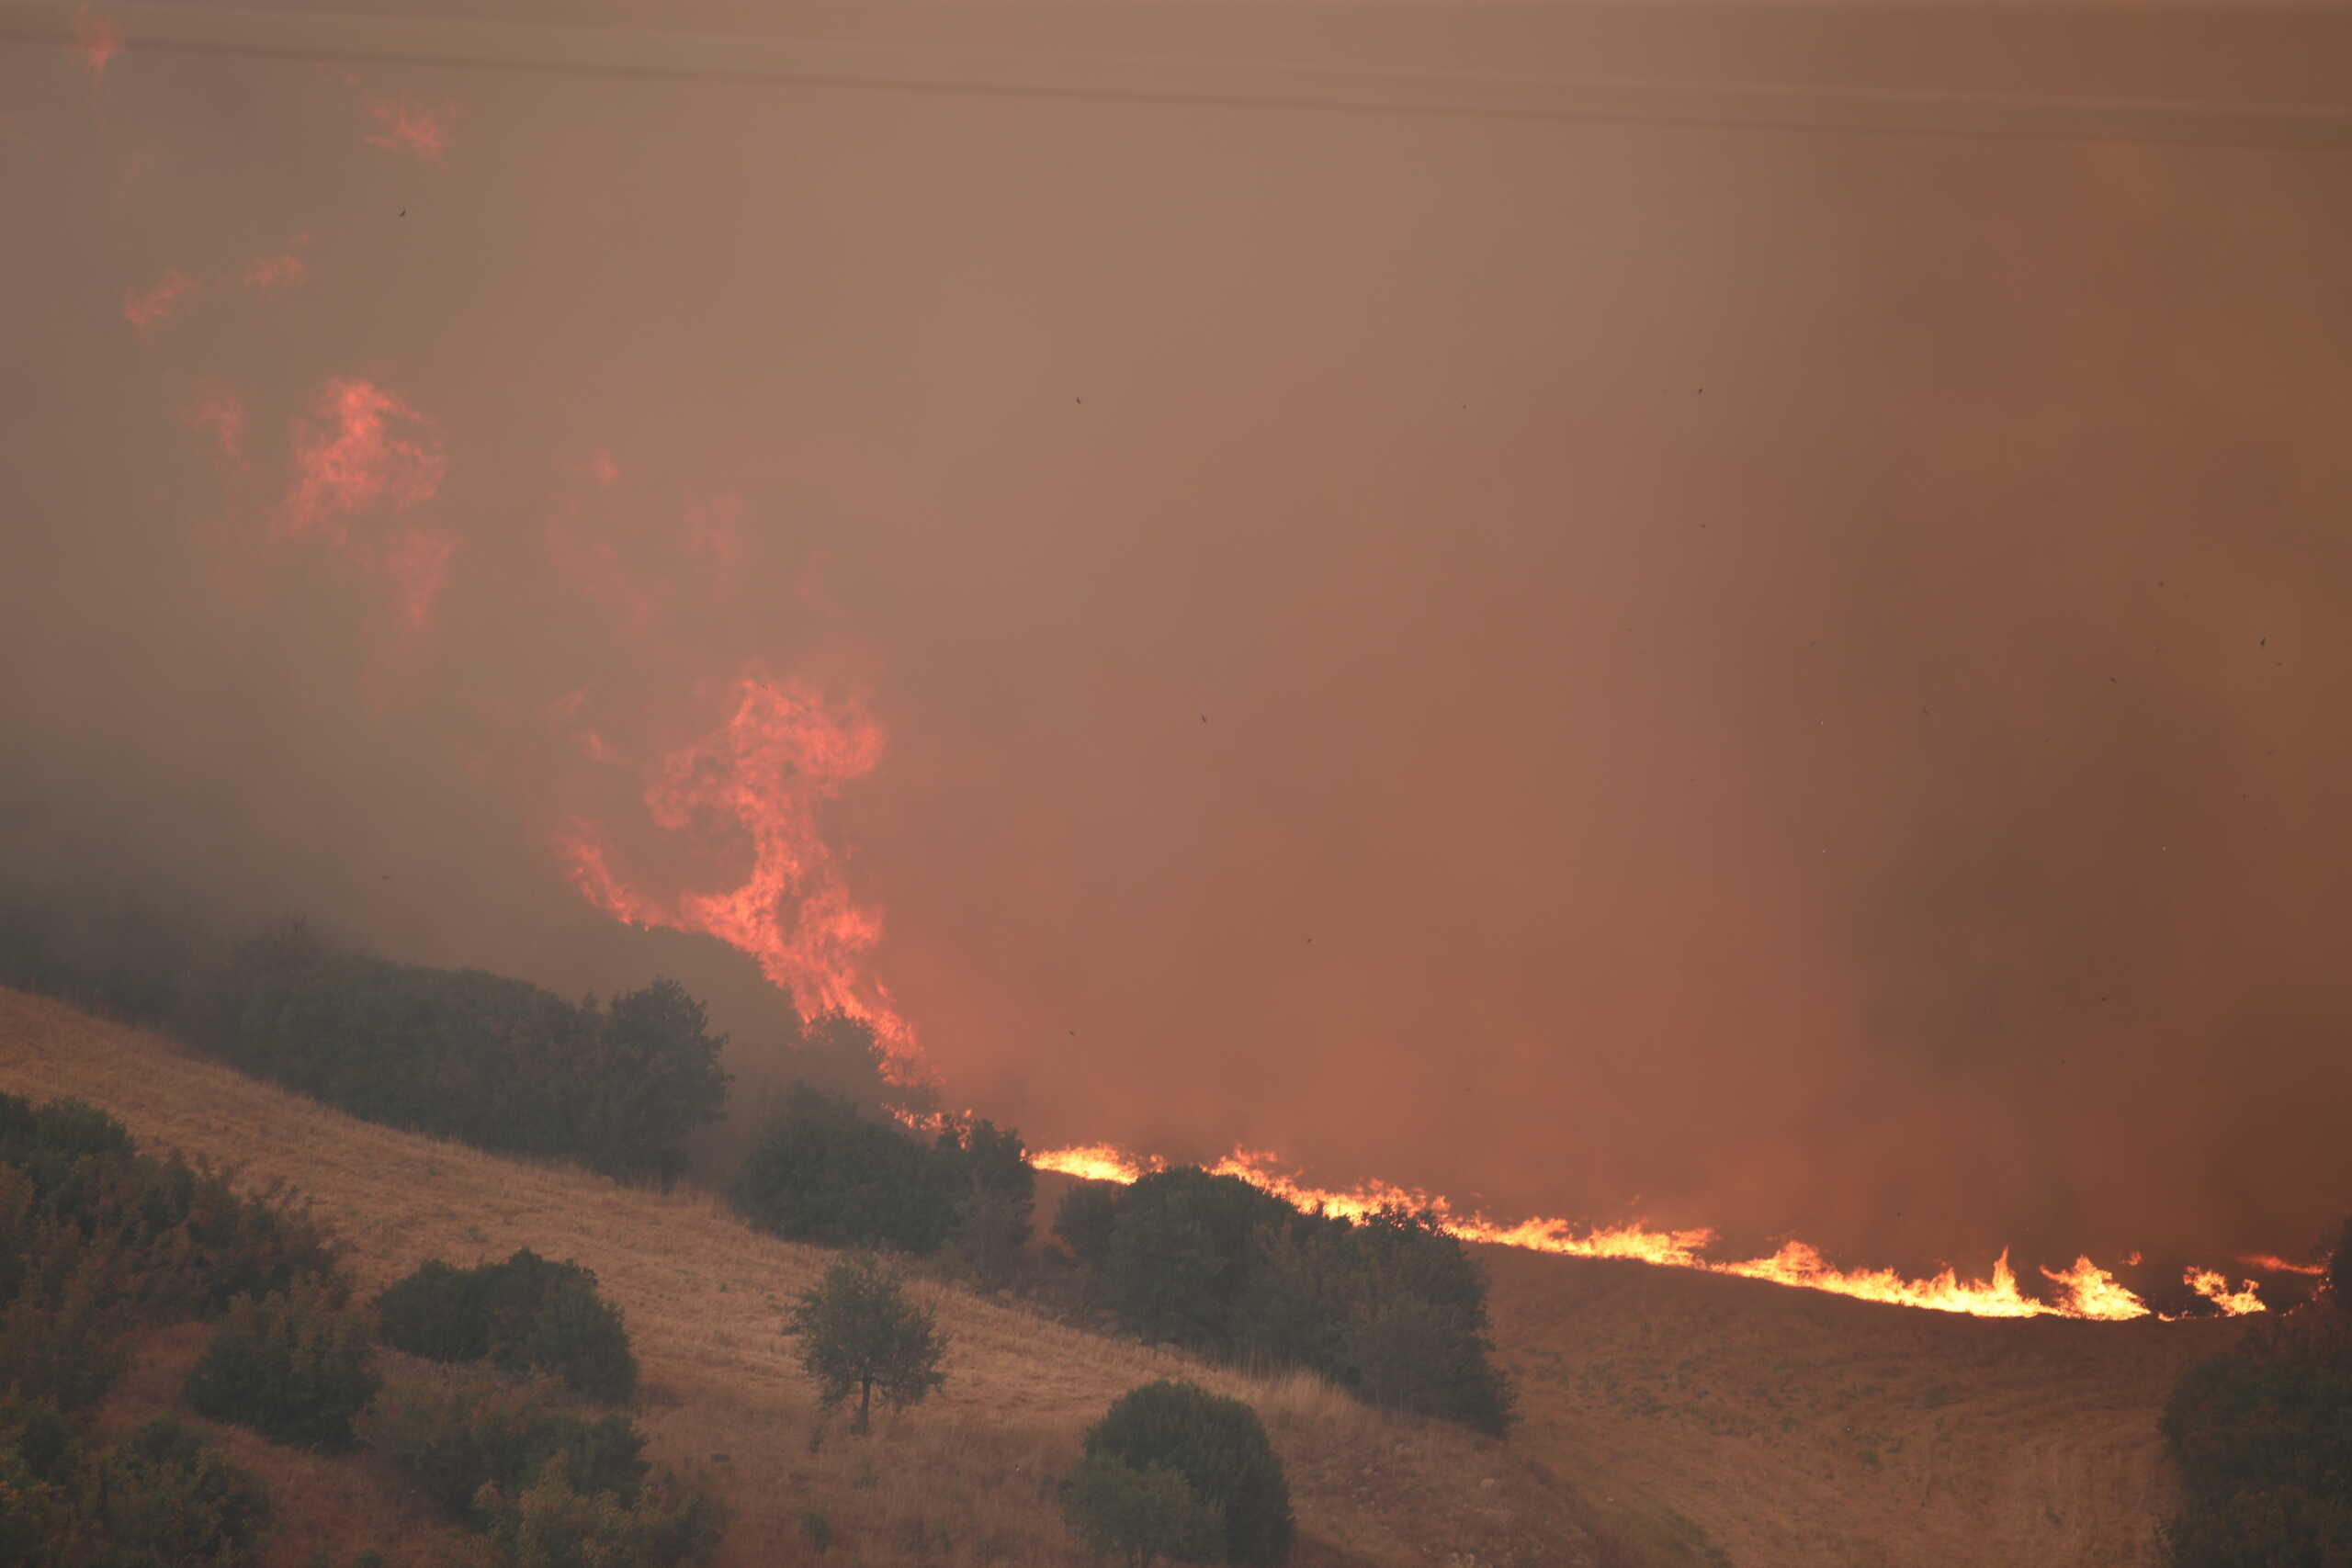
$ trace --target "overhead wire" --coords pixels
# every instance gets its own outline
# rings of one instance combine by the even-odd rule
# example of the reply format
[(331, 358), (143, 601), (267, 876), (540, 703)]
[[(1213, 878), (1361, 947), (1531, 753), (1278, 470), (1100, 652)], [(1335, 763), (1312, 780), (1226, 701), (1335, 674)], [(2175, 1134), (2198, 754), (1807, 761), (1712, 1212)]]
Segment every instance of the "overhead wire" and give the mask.
[[(312, 11), (262, 11), (187, 3), (108, 6), (96, 12), (133, 49), (334, 62), (1029, 98), (1549, 121), (1592, 121), (1881, 134), (2188, 143), (2263, 148), (2352, 149), (2352, 104), (2287, 104), (1867, 88), (1838, 85), (1591, 78), (1472, 72), (1412, 72), (1260, 60), (1011, 51), (555, 23), (522, 23)], [(0, 0), (0, 40), (74, 44), (84, 8), (37, 0)]]

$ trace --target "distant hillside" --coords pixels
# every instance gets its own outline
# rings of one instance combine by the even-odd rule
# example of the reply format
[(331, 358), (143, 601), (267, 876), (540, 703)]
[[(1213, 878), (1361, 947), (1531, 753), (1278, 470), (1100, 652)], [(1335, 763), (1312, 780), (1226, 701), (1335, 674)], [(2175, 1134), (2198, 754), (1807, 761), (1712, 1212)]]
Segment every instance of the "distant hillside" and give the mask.
[[(147, 1144), (243, 1165), (250, 1180), (293, 1182), (354, 1250), (350, 1262), (366, 1288), (385, 1285), (429, 1257), (468, 1264), (523, 1247), (586, 1264), (625, 1311), (644, 1371), (642, 1423), (656, 1462), (707, 1467), (737, 1515), (718, 1562), (742, 1568), (816, 1561), (802, 1513), (822, 1513), (833, 1533), (828, 1564), (1079, 1564), (1087, 1561), (1057, 1519), (1053, 1488), (1076, 1458), (1080, 1433), (1121, 1392), (1159, 1376), (1182, 1376), (1257, 1405), (1287, 1467), (1302, 1532), (1298, 1568), (1476, 1562), (1492, 1568), (1622, 1563), (1589, 1533), (1590, 1516), (1569, 1484), (1503, 1446), (1446, 1426), (1376, 1416), (1309, 1379), (1253, 1380), (938, 1286), (940, 1322), (953, 1337), (945, 1393), (857, 1441), (837, 1432), (810, 1452), (814, 1398), (778, 1328), (785, 1302), (814, 1280), (830, 1254), (756, 1235), (705, 1195), (638, 1191), (576, 1169), (502, 1160), (466, 1146), (361, 1122), (183, 1052), (170, 1041), (17, 992), (0, 990), (0, 1089), (41, 1100), (74, 1094), (105, 1107)], [(431, 1568), (463, 1560), (469, 1544), (377, 1487), (362, 1461), (290, 1453), (229, 1427), (218, 1440), (268, 1480), (287, 1516), (269, 1562), (308, 1568), (317, 1552), (380, 1549), (392, 1568)], [(152, 1337), (104, 1416), (125, 1426), (168, 1407), (205, 1335), (196, 1325)]]

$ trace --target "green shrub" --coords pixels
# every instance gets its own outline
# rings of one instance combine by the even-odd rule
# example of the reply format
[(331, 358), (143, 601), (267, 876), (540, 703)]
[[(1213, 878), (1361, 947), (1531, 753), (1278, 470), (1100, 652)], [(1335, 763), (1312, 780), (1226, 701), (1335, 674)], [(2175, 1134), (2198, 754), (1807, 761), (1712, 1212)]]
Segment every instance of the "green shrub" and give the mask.
[(638, 1370), (619, 1309), (598, 1294), (594, 1273), (574, 1262), (552, 1262), (524, 1247), (503, 1262), (461, 1269), (431, 1259), (382, 1292), (376, 1303), (379, 1339), (390, 1348), (447, 1362), (488, 1359), (506, 1371), (553, 1373), (584, 1396), (613, 1403), (623, 1403), (633, 1395)]
[(1483, 1270), (1432, 1214), (1388, 1205), (1356, 1219), (1304, 1212), (1239, 1179), (1182, 1167), (1146, 1175), (1124, 1189), (1083, 1186), (1065, 1198), (1056, 1232), (1087, 1269), (1091, 1290), (1130, 1333), (1250, 1365), (1272, 1363), (1311, 1367), (1370, 1404), (1455, 1420), (1500, 1437), (1512, 1421), (1511, 1389), (1493, 1359)]
[(300, 1280), (343, 1280), (337, 1251), (310, 1216), (277, 1187), (241, 1194), (229, 1175), (173, 1155), (161, 1159), (139, 1154), (120, 1122), (77, 1101), (65, 1100), (37, 1108), (13, 1097), (0, 1096), (0, 1302), (15, 1300), (40, 1277), (53, 1292), (70, 1269), (37, 1267), (37, 1259), (104, 1260), (107, 1297), (149, 1322), (220, 1312), (234, 1296), (286, 1290)]
[(260, 1299), (239, 1297), (187, 1380), (184, 1395), (191, 1408), (210, 1418), (251, 1427), (277, 1441), (328, 1450), (346, 1450), (353, 1442), (351, 1421), (367, 1405), (379, 1388), (367, 1326), (357, 1316), (335, 1305), (313, 1284)]
[(379, 1294), (375, 1303), (379, 1341), (388, 1347), (438, 1361), (449, 1362), (482, 1359), (490, 1354), (486, 1271), (481, 1269), (460, 1269), (439, 1259), (429, 1259)]
[(2183, 1481), (2186, 1505), (2165, 1531), (2169, 1561), (2178, 1568), (2256, 1568), (2274, 1564), (2311, 1564), (2324, 1568), (2352, 1561), (2352, 1324), (2342, 1314), (2302, 1314), (2250, 1325), (2233, 1350), (2183, 1371), (2160, 1425)]
[(225, 1459), (191, 1429), (167, 1418), (146, 1425), (87, 1469), (78, 1506), (89, 1532), (103, 1544), (102, 1568), (181, 1568), (193, 1563), (210, 1568), (238, 1568), (255, 1560), (272, 1512), (266, 1492), (255, 1477)]
[(1255, 1411), (1241, 1401), (1213, 1394), (1189, 1382), (1159, 1381), (1137, 1388), (1120, 1397), (1085, 1436), (1086, 1457), (1116, 1461), (1136, 1472), (1160, 1467), (1176, 1472), (1189, 1487), (1198, 1506), (1221, 1516), (1217, 1554), (1226, 1562), (1251, 1568), (1273, 1568), (1286, 1559), (1295, 1532), (1286, 1480)]
[(454, 1519), (472, 1517), (477, 1495), (487, 1486), (509, 1496), (519, 1495), (549, 1460), (562, 1454), (569, 1475), (590, 1493), (611, 1493), (633, 1502), (648, 1468), (641, 1457), (644, 1437), (628, 1417), (616, 1414), (590, 1420), (566, 1404), (550, 1384), (475, 1377), (443, 1390), (411, 1389), (385, 1393), (362, 1424), (369, 1444), (403, 1481)]
[(666, 1475), (634, 1496), (574, 1488), (567, 1457), (557, 1454), (543, 1466), (526, 1488), (512, 1495), (486, 1487), (478, 1505), (488, 1522), (495, 1557), (502, 1568), (671, 1568), (674, 1565), (708, 1562), (725, 1529), (723, 1512), (713, 1498)]
[(1147, 1568), (1160, 1558), (1196, 1561), (1223, 1555), (1224, 1521), (1220, 1510), (1199, 1497), (1181, 1472), (1161, 1463), (1136, 1468), (1107, 1453), (1084, 1459), (1064, 1487), (1063, 1508), (1066, 1520), (1092, 1554), (1118, 1558), (1133, 1568)]
[(1061, 1199), (1055, 1216), (1054, 1233), (1078, 1263), (1098, 1270), (1106, 1264), (1118, 1213), (1117, 1190), (1111, 1183), (1088, 1181), (1069, 1190)]
[(127, 1333), (131, 1319), (115, 1280), (116, 1264), (110, 1253), (92, 1252), (44, 1258), (40, 1274), (25, 1280), (0, 1312), (0, 1395), (51, 1403), (67, 1413), (87, 1410), (103, 1398), (130, 1363)]

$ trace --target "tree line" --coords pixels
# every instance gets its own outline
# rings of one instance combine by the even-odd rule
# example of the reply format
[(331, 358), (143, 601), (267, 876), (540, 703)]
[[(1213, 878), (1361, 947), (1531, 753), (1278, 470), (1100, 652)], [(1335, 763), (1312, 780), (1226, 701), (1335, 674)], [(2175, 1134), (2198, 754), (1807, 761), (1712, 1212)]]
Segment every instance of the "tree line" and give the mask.
[(367, 1120), (457, 1139), (496, 1153), (573, 1159), (616, 1178), (672, 1182), (685, 1170), (690, 1138), (722, 1114), (729, 1084), (701, 1003), (666, 978), (611, 998), (571, 1000), (526, 982), (478, 971), (400, 964), (328, 942), (296, 919), (224, 940), (196, 916), (119, 890), (85, 907), (17, 888), (0, 897), (0, 984), (40, 992), (169, 1032), (209, 1055)]

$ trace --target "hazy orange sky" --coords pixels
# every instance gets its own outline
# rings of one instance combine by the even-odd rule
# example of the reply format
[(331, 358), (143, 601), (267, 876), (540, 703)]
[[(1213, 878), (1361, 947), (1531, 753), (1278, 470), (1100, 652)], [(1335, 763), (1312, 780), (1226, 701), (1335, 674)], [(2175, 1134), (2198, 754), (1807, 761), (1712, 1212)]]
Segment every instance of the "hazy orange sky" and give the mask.
[[(2352, 157), (2338, 150), (1417, 115), (307, 61), (141, 48), (0, 43), (5, 535), (0, 533), (1, 795), (17, 832), (193, 879), (242, 912), (299, 907), (403, 957), (504, 968), (571, 990), (685, 972), (750, 1053), (774, 1025), (747, 964), (614, 928), (566, 876), (560, 837), (584, 821), (665, 896), (740, 876), (745, 846), (724, 816), (663, 829), (642, 800), (659, 758), (713, 731), (746, 669), (799, 681), (880, 727), (880, 760), (808, 809), (850, 897), (882, 921), (869, 961), (951, 1093), (1046, 1144), (1105, 1139), (1178, 1156), (1270, 1146), (1330, 1184), (1376, 1175), (1522, 1212), (1799, 1235), (1871, 1262), (2128, 1247), (2304, 1251), (2352, 1196), (2346, 720), (2352, 706)], [(1902, 90), (1939, 85), (2297, 101), (2345, 42), (2119, 14), (2021, 54), (1995, 13), (1841, 14), (1806, 13), (1804, 48), (1751, 18), (1472, 9), (1127, 6), (805, 15), (810, 29), (924, 38), (1574, 74), (1594, 62)], [(535, 19), (653, 21), (620, 4)]]

